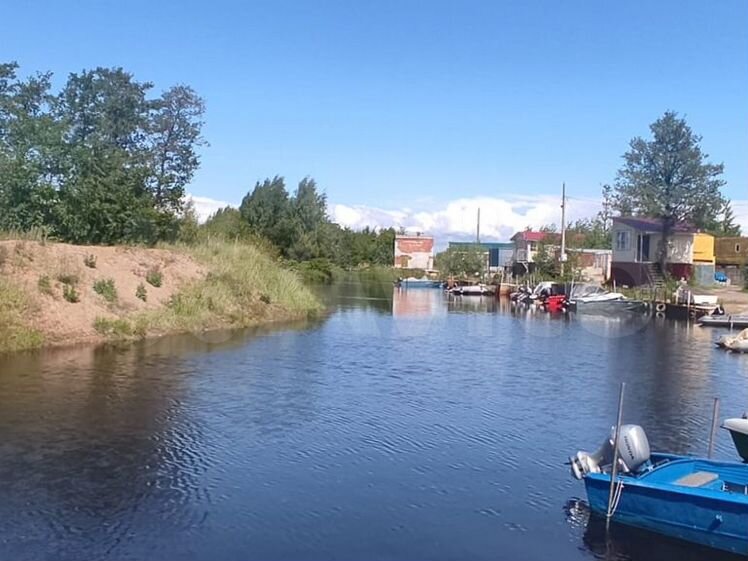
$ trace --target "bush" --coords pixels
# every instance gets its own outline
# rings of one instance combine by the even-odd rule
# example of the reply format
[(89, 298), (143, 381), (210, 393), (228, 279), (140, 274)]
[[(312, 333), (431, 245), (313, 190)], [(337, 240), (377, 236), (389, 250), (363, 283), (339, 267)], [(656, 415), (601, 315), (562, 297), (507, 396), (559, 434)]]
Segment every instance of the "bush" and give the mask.
[(36, 348), (42, 345), (44, 336), (37, 330), (32, 328), (28, 323), (29, 317), (33, 315), (35, 309), (22, 287), (17, 286), (0, 276), (0, 353)]
[(111, 337), (119, 337), (123, 338), (133, 336), (133, 328), (129, 321), (122, 319), (110, 319), (101, 317), (97, 317), (94, 322), (94, 328), (99, 334)]
[(140, 283), (137, 288), (135, 294), (137, 298), (145, 302), (147, 301), (147, 291), (145, 285), (142, 283)]
[(146, 275), (146, 281), (150, 284), (155, 287), (161, 287), (163, 279), (162, 273), (159, 268), (154, 267), (149, 270)]
[(96, 268), (97, 259), (95, 255), (91, 254), (88, 254), (84, 259), (84, 263), (86, 267), (91, 268)]
[(63, 283), (63, 298), (67, 301), (71, 303), (76, 303), (80, 301), (80, 296), (73, 284)]
[(78, 284), (79, 278), (77, 274), (73, 273), (66, 272), (62, 272), (57, 275), (56, 279), (64, 285), (72, 286), (76, 286)]
[(38, 288), (41, 293), (48, 295), (52, 295), (53, 291), (50, 278), (46, 275), (39, 277), (38, 282)]
[(94, 282), (93, 287), (94, 291), (105, 299), (107, 302), (112, 303), (117, 300), (117, 293), (114, 281), (113, 279), (101, 279)]

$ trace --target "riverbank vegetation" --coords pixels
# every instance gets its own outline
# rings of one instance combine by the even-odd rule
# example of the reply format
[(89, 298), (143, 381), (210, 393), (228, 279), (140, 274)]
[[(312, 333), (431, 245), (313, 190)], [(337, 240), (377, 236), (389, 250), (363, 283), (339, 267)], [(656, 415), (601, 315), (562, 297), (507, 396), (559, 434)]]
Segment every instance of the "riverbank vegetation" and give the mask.
[[(263, 323), (306, 318), (317, 314), (322, 310), (317, 300), (294, 272), (282, 268), (275, 259), (254, 246), (245, 243), (211, 240), (188, 244), (159, 244), (155, 249), (138, 246), (80, 246), (54, 242), (0, 241), (0, 253), (7, 256), (0, 267), (0, 352), (16, 351), (40, 346), (102, 341), (107, 339), (136, 338), (182, 332), (197, 332), (219, 328), (241, 328)], [(92, 257), (96, 260), (96, 268), (88, 267)], [(156, 278), (157, 271), (159, 282), (147, 282)]]

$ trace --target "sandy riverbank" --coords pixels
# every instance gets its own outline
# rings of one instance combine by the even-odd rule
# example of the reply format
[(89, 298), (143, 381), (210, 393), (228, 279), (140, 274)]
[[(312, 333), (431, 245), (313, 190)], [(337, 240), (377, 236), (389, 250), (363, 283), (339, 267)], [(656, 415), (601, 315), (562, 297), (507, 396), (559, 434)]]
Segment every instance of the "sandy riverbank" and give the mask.
[(0, 352), (48, 346), (101, 342), (112, 339), (147, 337), (172, 333), (247, 326), (306, 317), (319, 310), (319, 304), (294, 273), (283, 269), (272, 259), (253, 246), (215, 241), (194, 246), (168, 246), (160, 248), (80, 246), (58, 243), (11, 240), (0, 242)]

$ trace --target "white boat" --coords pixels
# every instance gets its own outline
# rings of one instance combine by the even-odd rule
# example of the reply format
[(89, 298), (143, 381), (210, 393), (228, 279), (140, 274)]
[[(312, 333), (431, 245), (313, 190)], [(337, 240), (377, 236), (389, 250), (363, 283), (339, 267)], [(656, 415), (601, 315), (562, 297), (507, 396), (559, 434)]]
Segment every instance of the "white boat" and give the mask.
[(477, 284), (475, 285), (454, 286), (450, 291), (453, 294), (461, 295), (466, 296), (481, 296), (485, 295), (494, 294), (494, 289), (484, 284)]
[(748, 352), (748, 327), (735, 336), (728, 335), (722, 336), (717, 342), (718, 346), (734, 352)]
[(614, 314), (622, 312), (644, 312), (646, 307), (643, 301), (628, 299), (625, 295), (615, 292), (609, 292), (601, 287), (593, 285), (577, 285), (572, 288), (569, 300), (569, 309), (577, 313)]

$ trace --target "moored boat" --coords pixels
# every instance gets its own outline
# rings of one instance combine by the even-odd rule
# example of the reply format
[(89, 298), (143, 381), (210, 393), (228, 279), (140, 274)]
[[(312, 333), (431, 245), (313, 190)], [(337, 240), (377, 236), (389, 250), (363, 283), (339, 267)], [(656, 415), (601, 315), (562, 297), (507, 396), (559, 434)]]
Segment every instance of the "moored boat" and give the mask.
[(722, 423), (722, 427), (730, 432), (736, 450), (743, 460), (744, 462), (748, 462), (748, 415), (744, 413), (741, 418), (737, 418), (727, 419)]
[(731, 351), (738, 352), (748, 352), (748, 328), (735, 335), (727, 335), (720, 337), (716, 343), (718, 347), (724, 348)]
[(568, 308), (570, 311), (578, 313), (587, 313), (603, 315), (614, 315), (620, 313), (642, 313), (646, 311), (646, 305), (643, 301), (626, 298), (623, 294), (615, 292), (609, 292), (601, 287), (592, 285), (578, 285), (574, 286), (569, 297)]
[[(594, 513), (610, 516), (612, 520), (711, 547), (748, 556), (748, 465), (735, 462), (727, 462), (661, 453), (651, 453), (644, 429), (637, 425), (622, 425), (618, 442), (618, 453), (614, 454), (614, 434), (594, 453), (579, 452), (571, 458), (572, 475), (584, 480), (589, 506)], [(617, 457), (618, 474), (613, 482), (613, 500), (609, 504), (614, 457)]]
[(456, 286), (450, 289), (450, 293), (465, 296), (479, 296), (495, 294), (495, 287), (487, 285), (480, 283), (482, 284)]

